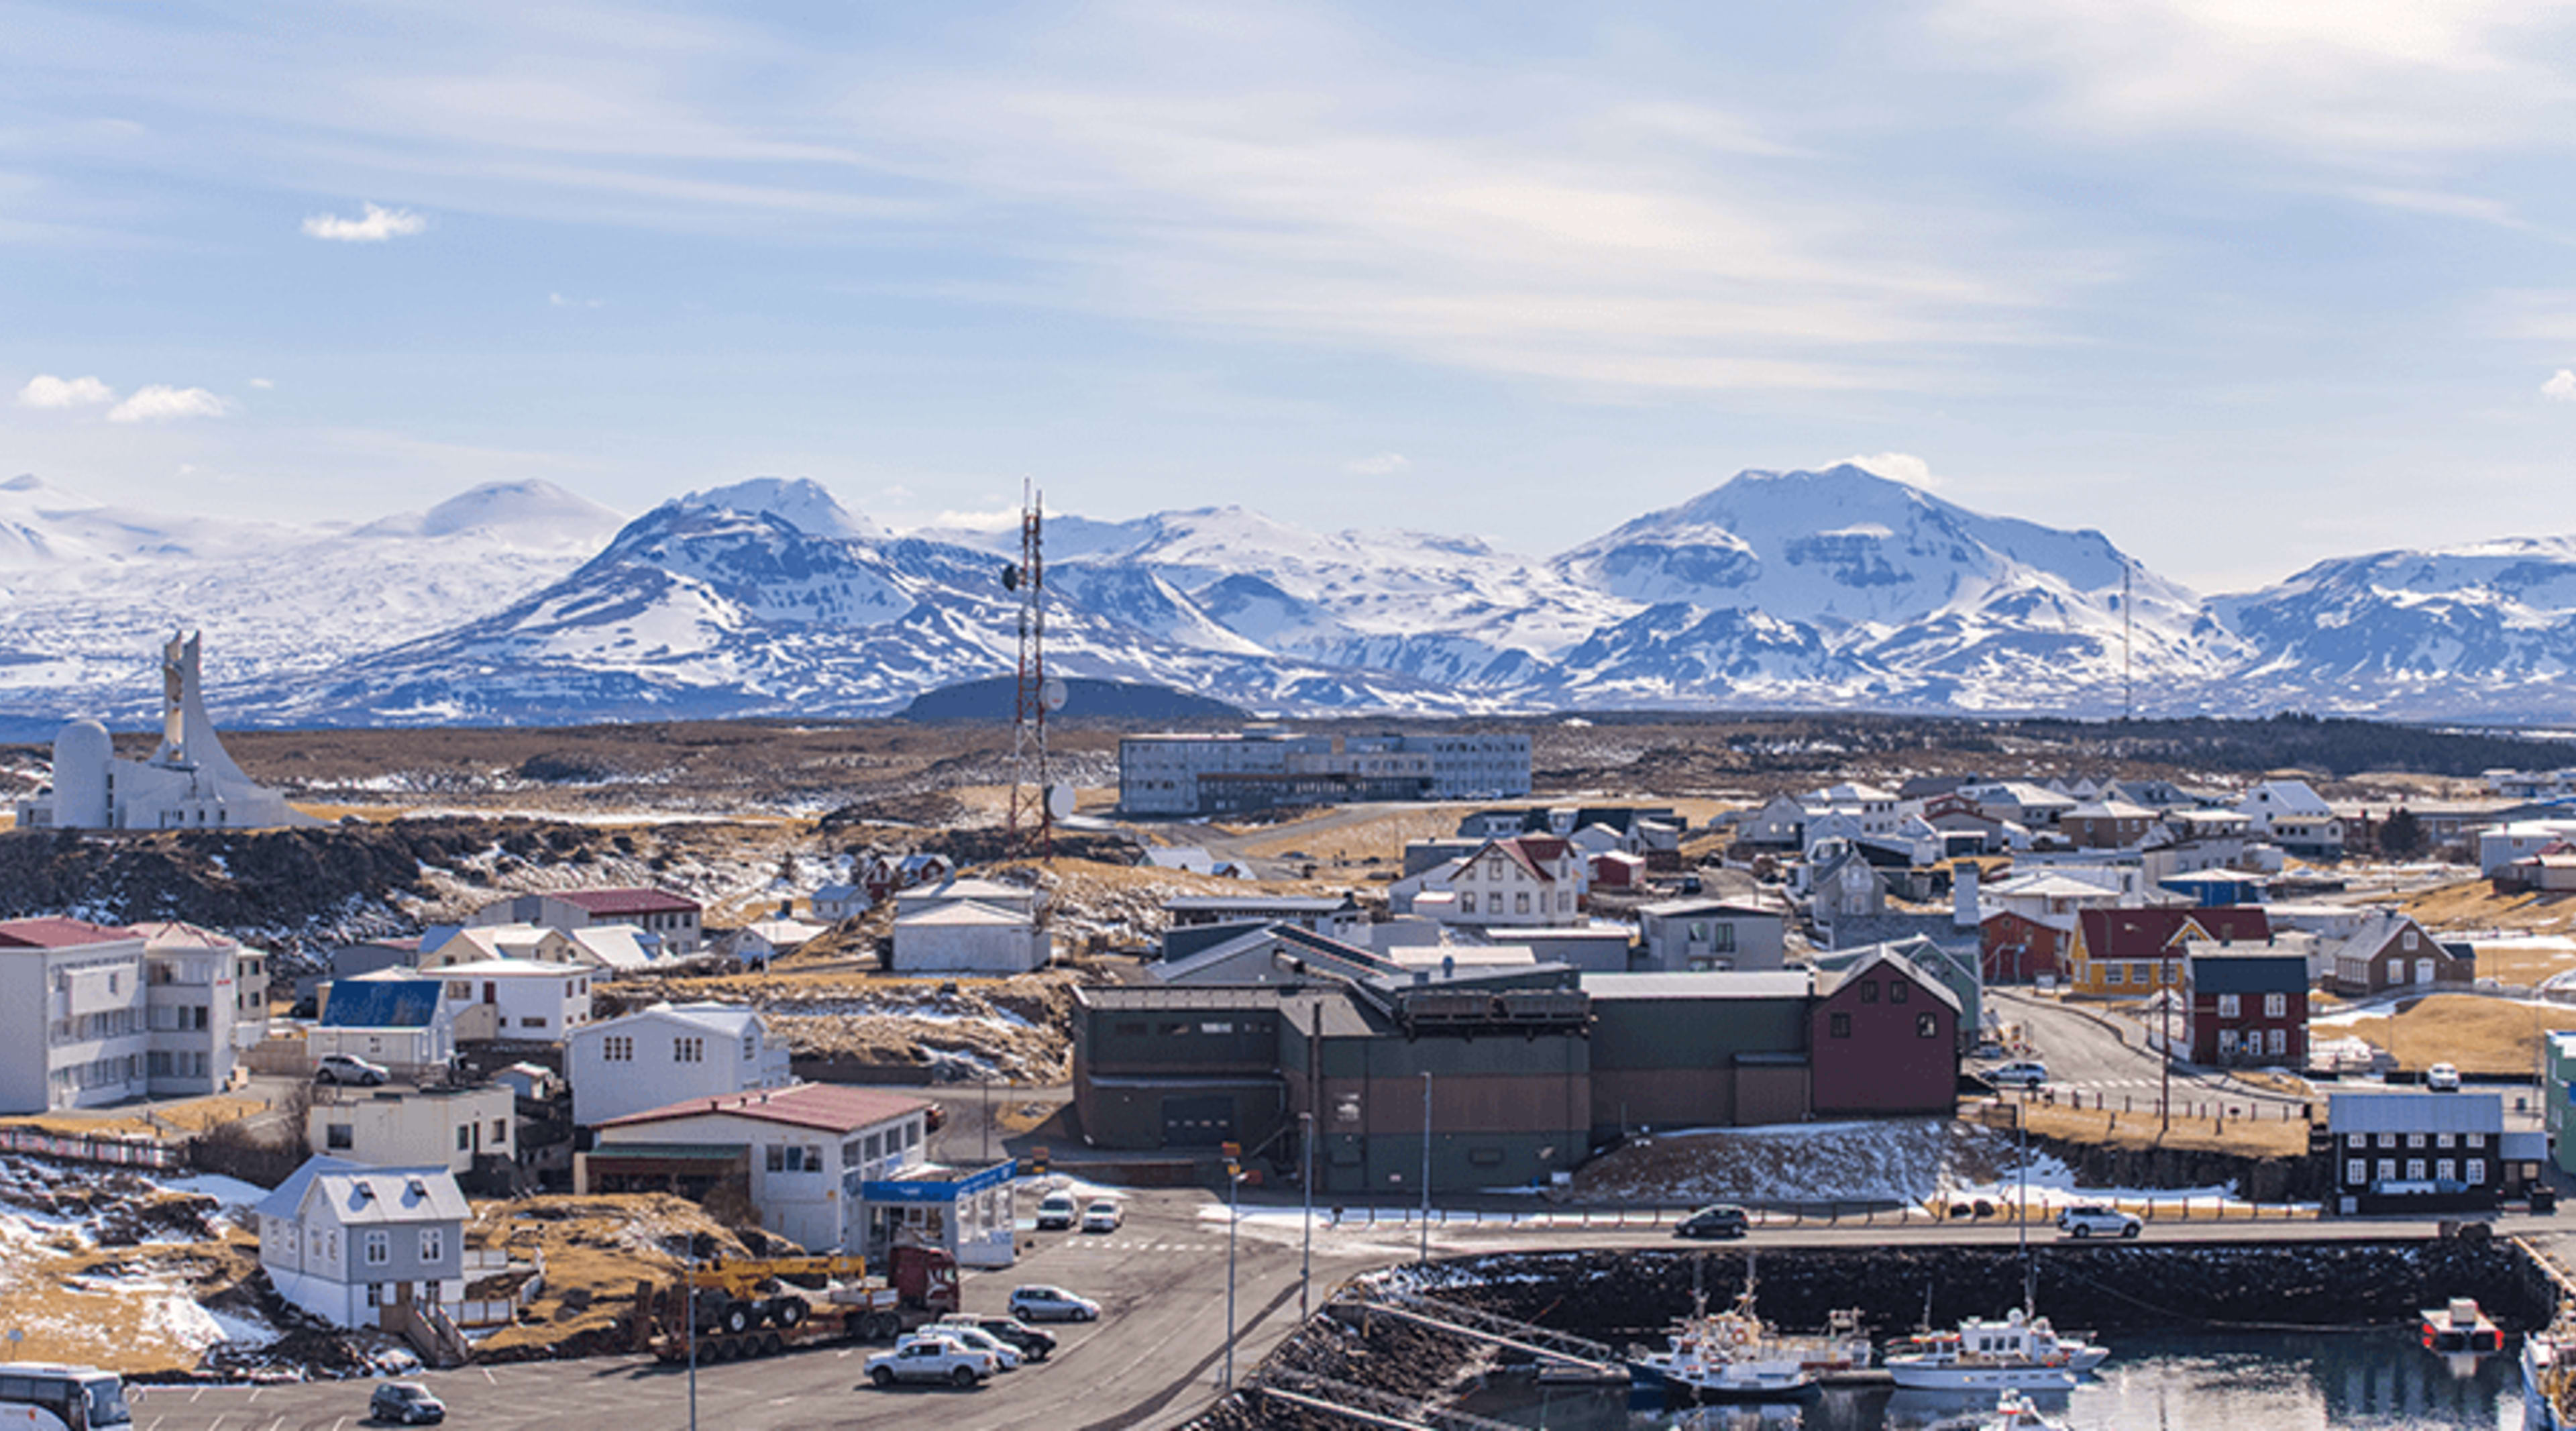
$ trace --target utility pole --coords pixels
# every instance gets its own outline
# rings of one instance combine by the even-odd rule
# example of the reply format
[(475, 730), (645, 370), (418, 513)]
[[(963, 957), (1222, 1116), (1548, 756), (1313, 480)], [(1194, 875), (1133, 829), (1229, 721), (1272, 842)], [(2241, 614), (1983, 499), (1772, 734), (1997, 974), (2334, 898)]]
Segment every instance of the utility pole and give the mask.
[(1300, 1306), (1301, 1325), (1310, 1315), (1311, 1262), (1313, 1219), (1313, 1148), (1315, 1124), (1314, 1113), (1310, 1110), (1300, 1113), (1301, 1149), (1303, 1160), (1301, 1183), (1303, 1198), (1303, 1248), (1301, 1256)]
[(2172, 1024), (2173, 1002), (2169, 985), (2164, 991), (2162, 1059), (2160, 1069), (2161, 1086), (2160, 1099), (2160, 1139), (2170, 1131), (2170, 1101), (2173, 1058), (2172, 1041)]
[(1420, 1242), (1417, 1261), (1427, 1264), (1428, 1231), (1431, 1205), (1432, 1133), (1432, 1092), (1433, 1074), (1425, 1069), (1422, 1073), (1423, 1089), (1423, 1144)]
[(1228, 1141), (1223, 1147), (1228, 1188), (1228, 1263), (1226, 1313), (1226, 1335), (1222, 1386), (1230, 1390), (1234, 1384), (1233, 1376), (1237, 1307), (1237, 1231), (1239, 1227), (1239, 1189), (1241, 1182), (1239, 1145)]

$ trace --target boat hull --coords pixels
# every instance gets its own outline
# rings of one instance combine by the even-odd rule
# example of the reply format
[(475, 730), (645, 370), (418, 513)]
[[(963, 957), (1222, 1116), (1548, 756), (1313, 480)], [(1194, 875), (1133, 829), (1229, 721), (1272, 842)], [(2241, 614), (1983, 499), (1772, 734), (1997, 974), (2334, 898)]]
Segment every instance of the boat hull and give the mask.
[(1796, 1399), (1816, 1391), (1812, 1378), (1796, 1363), (1737, 1363), (1708, 1368), (1678, 1366), (1666, 1359), (1651, 1357), (1629, 1362), (1633, 1383), (1660, 1387), (1668, 1398), (1685, 1397), (1707, 1400), (1748, 1401)]
[(1905, 1389), (1938, 1391), (2017, 1390), (2071, 1390), (2078, 1382), (2078, 1373), (2065, 1366), (1990, 1364), (1967, 1365), (1915, 1363), (1901, 1356), (1887, 1358), (1884, 1365), (1895, 1386)]

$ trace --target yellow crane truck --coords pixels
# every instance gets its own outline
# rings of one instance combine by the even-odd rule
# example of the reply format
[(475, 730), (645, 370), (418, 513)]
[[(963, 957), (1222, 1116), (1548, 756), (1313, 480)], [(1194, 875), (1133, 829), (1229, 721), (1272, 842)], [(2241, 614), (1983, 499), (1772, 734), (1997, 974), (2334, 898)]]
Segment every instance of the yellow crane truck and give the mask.
[(864, 1258), (848, 1254), (708, 1261), (685, 1270), (665, 1284), (638, 1282), (633, 1315), (633, 1344), (667, 1362), (696, 1361), (711, 1364), (771, 1355), (793, 1347), (831, 1341), (884, 1341), (961, 1308), (956, 1261), (942, 1249), (897, 1245), (890, 1256), (891, 1276), (870, 1278)]

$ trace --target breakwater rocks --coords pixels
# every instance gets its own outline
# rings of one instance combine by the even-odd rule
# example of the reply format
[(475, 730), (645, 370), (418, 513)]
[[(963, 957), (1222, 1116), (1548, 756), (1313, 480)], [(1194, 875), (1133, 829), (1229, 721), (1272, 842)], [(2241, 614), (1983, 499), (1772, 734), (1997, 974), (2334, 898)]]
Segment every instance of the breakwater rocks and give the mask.
[[(2226, 1244), (2038, 1244), (2031, 1249), (2037, 1306), (2061, 1325), (2110, 1330), (2254, 1324), (2336, 1327), (2400, 1324), (2452, 1296), (2475, 1296), (2508, 1327), (2545, 1323), (2551, 1304), (2519, 1251), (2504, 1241), (2424, 1240)], [(1717, 1307), (1742, 1288), (1748, 1265), (1744, 1250), (1731, 1248), (1509, 1255), (1451, 1260), (1420, 1273), (1420, 1291), (1613, 1343), (1652, 1336), (1691, 1309), (1695, 1283)], [(1872, 1330), (1884, 1336), (1910, 1329), (1926, 1317), (1939, 1326), (1973, 1315), (1994, 1316), (2023, 1302), (2024, 1263), (2015, 1247), (1766, 1248), (1758, 1253), (1760, 1308), (1766, 1319), (1788, 1328), (1818, 1328), (1832, 1309), (1858, 1307)]]

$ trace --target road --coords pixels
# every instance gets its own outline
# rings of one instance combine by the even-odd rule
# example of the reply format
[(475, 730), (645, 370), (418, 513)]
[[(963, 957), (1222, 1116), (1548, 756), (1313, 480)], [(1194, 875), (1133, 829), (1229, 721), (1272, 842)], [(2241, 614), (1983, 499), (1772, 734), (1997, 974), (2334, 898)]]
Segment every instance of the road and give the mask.
[[(2051, 1089), (2083, 1095), (2087, 1104), (2100, 1095), (2113, 1107), (2128, 1099), (2141, 1109), (2152, 1108), (2164, 1086), (2162, 1061), (2156, 1053), (2128, 1039), (2139, 1037), (2120, 1016), (2068, 1007), (2055, 999), (2015, 989), (1992, 987), (1986, 993), (2002, 1019), (2023, 1022), (2036, 1055), (2049, 1066)], [(2308, 1101), (2302, 1097), (2246, 1082), (2222, 1071), (2178, 1064), (2172, 1069), (2172, 1095), (2178, 1112), (2188, 1105), (2265, 1103), (2275, 1109)]]
[[(1031, 1426), (1080, 1431), (1179, 1426), (1219, 1393), (1225, 1365), (1226, 1225), (1203, 1190), (1133, 1193), (1126, 1227), (1110, 1235), (1046, 1234), (1015, 1269), (966, 1274), (967, 1306), (999, 1311), (1012, 1285), (1051, 1281), (1100, 1297), (1106, 1309), (1099, 1323), (1062, 1325), (1056, 1354), (968, 1393), (945, 1389), (874, 1390), (862, 1370), (874, 1347), (830, 1346), (759, 1361), (700, 1368), (697, 1378), (697, 1424), (716, 1428), (939, 1427), (941, 1431), (989, 1431)], [(460, 1427), (557, 1428), (572, 1420), (628, 1431), (689, 1427), (687, 1374), (642, 1358), (614, 1357), (482, 1367), (425, 1375)], [(1676, 1244), (1665, 1227), (1545, 1227), (1491, 1223), (1434, 1225), (1433, 1255), (1599, 1248), (1879, 1248), (1895, 1244), (2011, 1246), (2021, 1234), (2009, 1225), (1879, 1221), (1758, 1230), (1742, 1243)], [(137, 1389), (136, 1431), (344, 1431), (362, 1424), (369, 1382)], [(1299, 1322), (1300, 1228), (1294, 1207), (1272, 1207), (1244, 1223), (1237, 1239), (1240, 1376)], [(2278, 1240), (2420, 1239), (2433, 1234), (2432, 1218), (2267, 1222), (2157, 1221), (2144, 1234), (2149, 1242), (2215, 1243)], [(1412, 1260), (1417, 1230), (1395, 1224), (1320, 1230), (1315, 1238), (1314, 1302), (1355, 1272)], [(2566, 1247), (2555, 1219), (2508, 1213), (2495, 1221), (2496, 1235), (2528, 1235)], [(2032, 1240), (2058, 1241), (2052, 1231), (2033, 1227)]]

